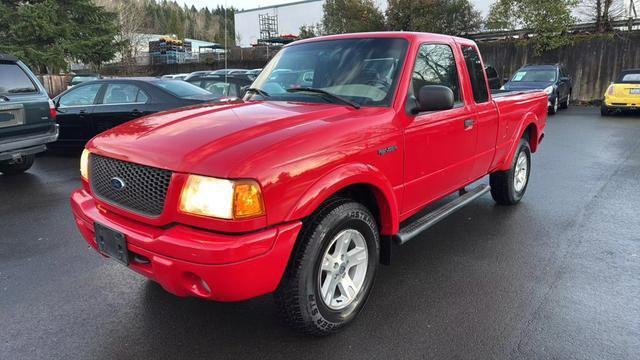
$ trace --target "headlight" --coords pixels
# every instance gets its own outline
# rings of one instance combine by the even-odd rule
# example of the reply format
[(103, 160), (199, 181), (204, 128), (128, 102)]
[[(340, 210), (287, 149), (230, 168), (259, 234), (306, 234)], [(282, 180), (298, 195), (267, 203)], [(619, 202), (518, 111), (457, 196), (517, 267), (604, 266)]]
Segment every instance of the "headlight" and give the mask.
[(181, 212), (197, 215), (225, 219), (238, 219), (255, 217), (264, 215), (264, 208), (261, 191), (259, 186), (255, 181), (247, 180), (230, 180), (194, 175), (190, 175), (182, 191), (179, 206)]
[(503, 86), (505, 85), (501, 86), (499, 90), (505, 90), (505, 86)]
[(550, 86), (546, 88), (545, 87), (544, 91), (547, 95), (551, 95), (554, 91), (554, 86)]
[(88, 161), (90, 152), (86, 149), (84, 149), (81, 156), (80, 163), (80, 173), (82, 178), (86, 180), (88, 180)]

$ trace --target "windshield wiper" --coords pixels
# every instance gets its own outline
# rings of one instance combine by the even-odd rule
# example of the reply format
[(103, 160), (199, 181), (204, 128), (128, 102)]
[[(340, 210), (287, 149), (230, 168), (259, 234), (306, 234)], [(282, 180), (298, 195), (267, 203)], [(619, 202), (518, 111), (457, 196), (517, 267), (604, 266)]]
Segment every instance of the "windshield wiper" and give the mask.
[(257, 88), (249, 88), (244, 91), (248, 92), (252, 92), (260, 95), (264, 97), (270, 97), (270, 95), (265, 91), (261, 89)]
[(301, 87), (299, 88), (293, 88), (287, 89), (287, 92), (305, 92), (316, 93), (322, 95), (324, 95), (327, 99), (331, 99), (335, 102), (339, 102), (353, 107), (357, 109), (361, 108), (359, 104), (340, 96), (321, 89), (306, 87)]

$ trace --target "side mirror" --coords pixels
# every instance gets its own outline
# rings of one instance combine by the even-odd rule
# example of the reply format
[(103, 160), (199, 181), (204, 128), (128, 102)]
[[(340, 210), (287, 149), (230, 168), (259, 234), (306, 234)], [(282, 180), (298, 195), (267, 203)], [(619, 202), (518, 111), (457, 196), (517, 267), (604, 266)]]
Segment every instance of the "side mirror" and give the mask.
[(510, 78), (509, 77), (505, 77), (502, 79), (503, 83), (504, 84), (508, 83), (510, 80)]
[(417, 106), (410, 111), (415, 114), (419, 112), (428, 111), (439, 111), (452, 109), (454, 106), (454, 93), (450, 88), (438, 85), (426, 85), (421, 88), (417, 97)]
[(570, 78), (568, 77), (561, 77), (560, 80), (561, 82), (565, 82), (570, 81)]

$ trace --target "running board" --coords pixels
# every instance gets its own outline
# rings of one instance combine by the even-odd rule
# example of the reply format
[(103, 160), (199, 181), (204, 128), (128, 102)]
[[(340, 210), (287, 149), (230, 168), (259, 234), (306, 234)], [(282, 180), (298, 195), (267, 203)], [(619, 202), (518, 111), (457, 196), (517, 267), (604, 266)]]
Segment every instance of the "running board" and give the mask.
[(461, 196), (454, 200), (430, 212), (401, 228), (398, 234), (394, 235), (394, 239), (398, 244), (402, 245), (436, 224), (456, 211), (480, 197), (489, 192), (491, 188), (489, 185), (479, 185), (479, 186), (467, 192), (461, 191)]

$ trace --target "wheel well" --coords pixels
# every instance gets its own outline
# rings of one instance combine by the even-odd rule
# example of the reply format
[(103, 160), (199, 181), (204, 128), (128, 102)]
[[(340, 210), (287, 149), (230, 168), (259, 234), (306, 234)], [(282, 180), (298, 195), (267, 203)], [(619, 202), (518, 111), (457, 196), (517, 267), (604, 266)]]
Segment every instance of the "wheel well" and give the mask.
[(537, 150), (538, 140), (538, 133), (537, 128), (534, 123), (530, 123), (523, 133), (522, 137), (527, 139), (530, 145), (531, 151), (534, 152)]
[(348, 198), (361, 204), (368, 208), (374, 217), (379, 227), (381, 226), (382, 222), (381, 215), (375, 188), (366, 184), (354, 184), (342, 189), (333, 195), (332, 197)]

